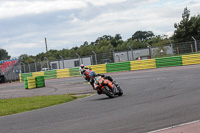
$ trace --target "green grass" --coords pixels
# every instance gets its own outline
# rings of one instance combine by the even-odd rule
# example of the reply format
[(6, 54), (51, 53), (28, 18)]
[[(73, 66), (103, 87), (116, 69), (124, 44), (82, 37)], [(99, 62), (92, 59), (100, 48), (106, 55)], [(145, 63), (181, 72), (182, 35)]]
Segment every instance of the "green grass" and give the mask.
[(75, 96), (71, 95), (51, 95), (47, 96), (43, 96), (27, 97), (18, 98), (6, 99), (1, 99), (0, 102), (0, 116), (2, 116), (14, 114), (28, 111), (42, 108), (63, 103), (64, 103), (88, 96), (88, 95)]

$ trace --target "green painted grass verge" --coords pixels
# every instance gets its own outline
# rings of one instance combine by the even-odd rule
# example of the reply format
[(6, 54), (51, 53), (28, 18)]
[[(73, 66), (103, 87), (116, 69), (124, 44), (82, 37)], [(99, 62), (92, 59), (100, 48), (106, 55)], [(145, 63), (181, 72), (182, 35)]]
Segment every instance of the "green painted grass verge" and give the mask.
[(0, 102), (0, 116), (4, 116), (14, 114), (28, 111), (42, 108), (63, 103), (64, 103), (88, 96), (89, 95), (72, 96), (74, 95), (51, 95), (47, 96), (43, 96), (27, 97), (19, 98), (5, 99), (1, 99)]

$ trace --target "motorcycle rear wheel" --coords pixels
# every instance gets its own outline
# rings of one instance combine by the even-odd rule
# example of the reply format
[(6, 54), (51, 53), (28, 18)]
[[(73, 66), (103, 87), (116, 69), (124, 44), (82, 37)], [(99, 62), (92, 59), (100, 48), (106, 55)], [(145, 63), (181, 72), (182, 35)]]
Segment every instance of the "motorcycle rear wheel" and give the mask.
[(110, 89), (108, 86), (104, 86), (106, 87), (102, 88), (102, 92), (106, 95), (111, 98), (114, 98), (115, 96), (115, 95)]
[(122, 96), (123, 94), (123, 92), (120, 86), (118, 87), (117, 88), (119, 92), (118, 91), (118, 96)]

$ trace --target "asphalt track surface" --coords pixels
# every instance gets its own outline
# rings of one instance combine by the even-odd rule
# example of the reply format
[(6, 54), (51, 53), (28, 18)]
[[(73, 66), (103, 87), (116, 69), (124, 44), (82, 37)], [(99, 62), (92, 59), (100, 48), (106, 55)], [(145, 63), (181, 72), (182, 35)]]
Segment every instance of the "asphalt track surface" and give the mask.
[[(193, 65), (191, 66), (185, 66), (165, 68), (146, 70), (134, 71), (115, 73), (109, 73), (120, 85), (124, 92), (123, 96), (111, 99), (104, 95), (94, 95), (83, 99), (70, 102), (41, 109), (12, 115), (8, 116), (0, 117), (0, 133), (80, 133), (143, 133), (193, 121), (200, 119), (200, 65)], [(75, 78), (70, 78), (50, 80), (46, 82), (47, 85), (46, 90), (38, 89), (28, 90), (24, 92), (36, 91), (31, 95), (36, 95), (42, 92), (41, 94), (60, 94), (63, 89), (63, 93), (70, 92), (66, 90), (79, 90), (80, 93), (84, 93), (95, 92), (93, 91), (88, 91), (92, 88), (87, 83), (86, 85), (82, 77), (77, 77)], [(8, 97), (12, 94), (11, 89), (21, 93), (20, 87), (23, 84), (19, 83), (18, 84), (12, 84), (9, 90), (10, 93), (6, 92), (5, 86), (0, 86), (1, 93), (5, 93)], [(46, 91), (50, 88), (54, 88), (58, 84), (65, 88), (60, 88), (58, 87), (56, 91), (51, 90), (50, 92)], [(81, 92), (80, 86), (85, 90)], [(12, 88), (15, 85), (19, 89)], [(25, 96), (30, 93), (24, 93), (23, 96)], [(11, 97), (19, 97), (19, 94)]]

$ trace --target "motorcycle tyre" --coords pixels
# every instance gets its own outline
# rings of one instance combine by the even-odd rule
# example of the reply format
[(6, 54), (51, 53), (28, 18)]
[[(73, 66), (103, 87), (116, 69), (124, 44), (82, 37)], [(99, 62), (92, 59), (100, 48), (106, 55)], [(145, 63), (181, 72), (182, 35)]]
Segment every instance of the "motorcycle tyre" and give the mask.
[(123, 95), (123, 91), (122, 91), (121, 87), (117, 87), (118, 91), (119, 91), (118, 96), (122, 96)]
[(106, 87), (102, 88), (102, 92), (110, 98), (114, 98), (115, 96), (116, 95), (111, 92), (108, 91), (110, 90), (108, 86), (104, 86)]

